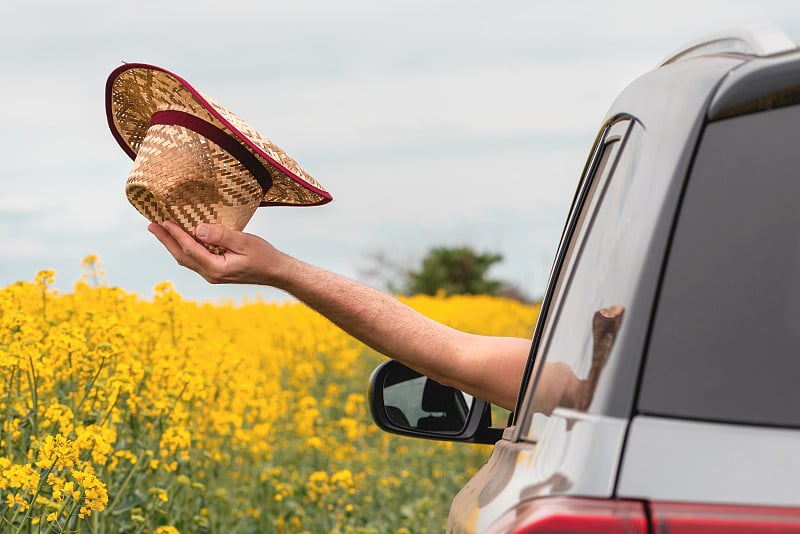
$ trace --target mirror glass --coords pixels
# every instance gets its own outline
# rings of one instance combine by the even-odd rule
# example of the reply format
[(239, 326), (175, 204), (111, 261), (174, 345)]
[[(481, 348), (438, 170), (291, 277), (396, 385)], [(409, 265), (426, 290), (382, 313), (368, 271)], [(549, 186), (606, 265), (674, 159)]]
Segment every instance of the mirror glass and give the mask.
[(397, 367), (387, 373), (383, 385), (383, 398), (387, 418), (399, 428), (442, 433), (458, 434), (464, 430), (474, 398), (454, 388), (442, 385), (405, 367)]

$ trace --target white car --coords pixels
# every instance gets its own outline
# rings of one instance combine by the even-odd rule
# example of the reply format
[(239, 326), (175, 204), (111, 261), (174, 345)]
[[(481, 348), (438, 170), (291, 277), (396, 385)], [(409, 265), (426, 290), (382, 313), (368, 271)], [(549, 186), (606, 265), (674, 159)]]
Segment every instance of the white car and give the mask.
[[(453, 500), (447, 530), (456, 533), (729, 533), (800, 532), (800, 48), (778, 29), (763, 26), (716, 35), (684, 47), (630, 85), (613, 104), (592, 148), (568, 215), (533, 338), (532, 348), (515, 412), (505, 430), (492, 429), (489, 405), (427, 379), (390, 360), (372, 375), (370, 393), (373, 418), (386, 431), (425, 438), (496, 443), (489, 461)], [(582, 388), (580, 395), (566, 395), (548, 415), (531, 410), (542, 368), (547, 365), (567, 365)]]

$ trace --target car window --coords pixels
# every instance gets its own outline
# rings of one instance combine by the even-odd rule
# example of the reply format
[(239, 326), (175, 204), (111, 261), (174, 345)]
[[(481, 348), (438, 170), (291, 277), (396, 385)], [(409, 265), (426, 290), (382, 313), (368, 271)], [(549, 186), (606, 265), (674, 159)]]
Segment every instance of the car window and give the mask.
[(625, 278), (626, 270), (619, 266), (626, 261), (627, 234), (631, 224), (631, 210), (627, 208), (626, 197), (631, 176), (628, 146), (637, 139), (637, 130), (629, 119), (612, 125), (603, 141), (599, 162), (593, 176), (587, 177), (584, 184), (585, 196), (581, 205), (575, 206), (576, 227), (568, 243), (561, 272), (557, 274), (554, 300), (546, 316), (541, 341), (535, 355), (535, 367), (528, 385), (527, 403), (523, 407), (522, 436), (536, 440), (553, 409), (557, 407), (584, 410), (590, 409), (594, 392), (606, 363), (611, 356), (615, 338), (624, 322), (624, 310), (632, 292), (630, 281)]
[(715, 122), (706, 127), (685, 192), (663, 280), (644, 369), (638, 407), (644, 413), (721, 421), (800, 427), (800, 388), (796, 382), (800, 374), (800, 149), (800, 107), (794, 106)]

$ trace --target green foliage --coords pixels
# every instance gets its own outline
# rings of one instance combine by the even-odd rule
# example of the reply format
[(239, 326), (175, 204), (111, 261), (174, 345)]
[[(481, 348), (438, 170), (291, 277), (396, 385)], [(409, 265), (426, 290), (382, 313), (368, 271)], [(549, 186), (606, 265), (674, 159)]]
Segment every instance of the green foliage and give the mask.
[(502, 281), (489, 278), (488, 273), (491, 267), (503, 259), (502, 255), (488, 252), (478, 253), (468, 246), (454, 247), (446, 247), (442, 246), (431, 249), (423, 260), (419, 270), (412, 270), (407, 273), (404, 290), (409, 294), (424, 294), (433, 295), (442, 290), (446, 295), (459, 294), (477, 294), (496, 295), (504, 285)]

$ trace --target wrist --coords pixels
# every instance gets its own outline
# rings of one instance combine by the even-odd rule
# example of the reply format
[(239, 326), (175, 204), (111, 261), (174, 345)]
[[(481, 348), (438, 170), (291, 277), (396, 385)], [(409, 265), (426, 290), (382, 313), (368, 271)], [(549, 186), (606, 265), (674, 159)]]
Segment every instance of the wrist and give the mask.
[(304, 279), (311, 277), (307, 272), (311, 267), (298, 259), (283, 252), (276, 250), (276, 253), (270, 258), (265, 266), (265, 277), (267, 285), (271, 286), (297, 296), (307, 284)]

